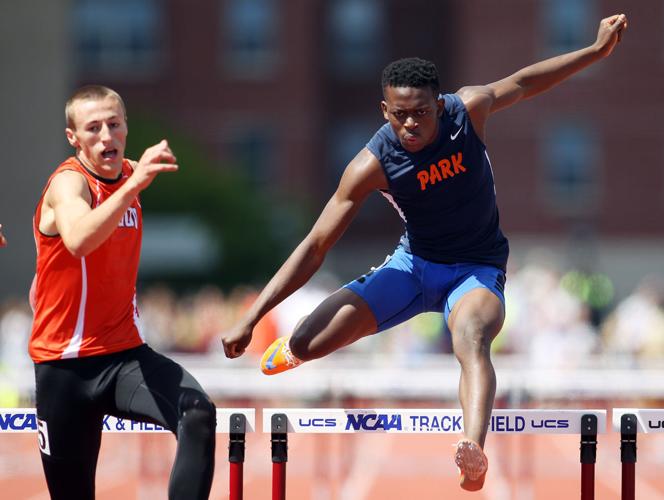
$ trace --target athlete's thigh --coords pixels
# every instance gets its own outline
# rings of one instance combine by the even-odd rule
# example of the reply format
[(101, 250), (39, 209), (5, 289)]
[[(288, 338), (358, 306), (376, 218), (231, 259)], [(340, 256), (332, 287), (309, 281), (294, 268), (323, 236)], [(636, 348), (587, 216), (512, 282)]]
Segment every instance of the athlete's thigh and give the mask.
[(96, 461), (100, 444), (103, 418), (103, 406), (93, 398), (93, 392), (89, 386), (89, 372), (84, 369), (77, 369), (82, 365), (76, 359), (51, 363), (43, 363), (35, 365), (36, 394), (36, 407), (40, 433), (40, 448), (43, 453), (56, 460)]
[(375, 319), (377, 333), (383, 331), (403, 322), (424, 311), (425, 307), (423, 296), (421, 275), (423, 271), (419, 266), (420, 260), (399, 248), (381, 266), (360, 277), (346, 285), (345, 288), (355, 293), (365, 302)]
[(308, 360), (321, 357), (376, 331), (376, 324), (373, 314), (366, 304), (358, 295), (347, 289), (341, 288), (327, 298), (310, 314), (304, 318), (296, 327), (290, 341), (291, 350), (299, 359)]
[(117, 377), (115, 390), (114, 407), (110, 409), (109, 413), (132, 418), (136, 420), (153, 422), (175, 432), (183, 409), (199, 400), (210, 403), (210, 399), (195, 378), (186, 370), (173, 360), (154, 351), (145, 345), (132, 351), (131, 355), (124, 363)]
[(406, 269), (399, 269), (400, 263), (392, 257), (381, 266), (360, 277), (337, 291), (320, 304), (317, 308), (298, 325), (290, 341), (291, 350), (299, 359), (307, 360), (322, 357), (365, 336), (382, 331), (409, 318), (422, 311), (421, 293), (411, 273)]
[(444, 312), (449, 328), (453, 335), (471, 330), (492, 339), (500, 331), (505, 317), (504, 294), (505, 275), (502, 270), (489, 266), (476, 266), (467, 273), (453, 289), (448, 296)]
[(102, 406), (95, 398), (91, 385), (88, 360), (68, 360), (49, 364), (43, 363), (35, 366), (36, 389), (36, 401), (39, 435), (39, 445), (43, 467), (50, 495), (53, 500), (68, 500), (74, 498), (82, 500), (94, 500), (95, 474), (101, 439), (103, 413)]

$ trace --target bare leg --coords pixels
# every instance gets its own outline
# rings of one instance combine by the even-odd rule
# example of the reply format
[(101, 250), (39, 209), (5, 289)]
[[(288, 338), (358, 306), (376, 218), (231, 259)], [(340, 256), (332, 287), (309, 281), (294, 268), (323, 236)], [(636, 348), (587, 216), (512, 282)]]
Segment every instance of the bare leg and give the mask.
[(377, 326), (374, 316), (365, 301), (352, 291), (342, 288), (334, 293), (326, 299), (308, 316), (302, 319), (296, 327), (290, 341), (290, 348), (293, 354), (302, 361), (306, 361), (322, 357), (356, 341), (361, 338), (376, 332)]
[(463, 412), (465, 436), (483, 446), (486, 436), (494, 401), (496, 386), (495, 372), (490, 357), (490, 344), (501, 329), (504, 319), (503, 303), (490, 291), (483, 288), (476, 288), (464, 295), (455, 305), (449, 317), (448, 322), (452, 335), (454, 353), (461, 364), (461, 375), (459, 387), (459, 397)]

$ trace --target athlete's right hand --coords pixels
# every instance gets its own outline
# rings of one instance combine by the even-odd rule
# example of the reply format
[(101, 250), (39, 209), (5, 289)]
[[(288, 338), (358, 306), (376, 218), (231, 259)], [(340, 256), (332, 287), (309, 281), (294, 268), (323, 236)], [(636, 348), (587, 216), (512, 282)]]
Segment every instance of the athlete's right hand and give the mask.
[(0, 248), (1, 248), (7, 245), (7, 241), (5, 237), (3, 235), (1, 230), (2, 228), (2, 224), (0, 224)]
[(159, 143), (151, 147), (147, 148), (135, 167), (134, 172), (128, 182), (132, 182), (136, 188), (140, 191), (148, 187), (158, 173), (177, 171), (179, 167), (176, 163), (176, 158), (165, 139)]
[(240, 325), (221, 335), (221, 339), (226, 357), (233, 359), (242, 355), (252, 339), (253, 326)]

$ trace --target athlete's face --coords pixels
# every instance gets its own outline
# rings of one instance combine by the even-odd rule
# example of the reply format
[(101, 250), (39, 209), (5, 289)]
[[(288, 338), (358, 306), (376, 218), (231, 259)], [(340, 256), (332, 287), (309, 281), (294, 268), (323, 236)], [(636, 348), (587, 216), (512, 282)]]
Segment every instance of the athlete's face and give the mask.
[(126, 145), (127, 127), (124, 110), (118, 99), (112, 96), (108, 96), (102, 99), (87, 99), (74, 102), (71, 110), (72, 128), (67, 128), (66, 133), (69, 143), (77, 149), (77, 153), (84, 165), (101, 175), (116, 175), (121, 168)]
[(443, 102), (439, 100), (430, 87), (419, 88), (409, 87), (388, 87), (384, 88), (384, 100), (380, 103), (385, 119), (389, 121), (404, 148), (410, 152), (417, 152), (433, 142), (437, 138), (438, 128), (438, 118), (443, 114)]

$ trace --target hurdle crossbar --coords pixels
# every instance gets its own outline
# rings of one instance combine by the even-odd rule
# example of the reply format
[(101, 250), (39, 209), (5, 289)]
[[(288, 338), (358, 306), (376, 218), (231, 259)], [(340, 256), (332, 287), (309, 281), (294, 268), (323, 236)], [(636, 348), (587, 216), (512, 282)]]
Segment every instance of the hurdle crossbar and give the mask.
[[(216, 409), (216, 433), (222, 433), (229, 434), (229, 465), (230, 469), (229, 490), (229, 500), (243, 500), (243, 466), (245, 451), (245, 432), (255, 432), (255, 409), (251, 408)], [(0, 410), (0, 432), (11, 433), (32, 433), (37, 432), (40, 443), (44, 446), (48, 446), (43, 434), (44, 423), (38, 419), (34, 408), (5, 408)], [(157, 424), (122, 418), (107, 415), (102, 420), (102, 433), (170, 433), (171, 431)]]
[[(35, 408), (0, 408), (0, 432), (8, 433), (26, 433), (35, 432), (40, 430)], [(159, 425), (135, 420), (106, 415), (103, 419), (102, 432), (109, 433), (170, 433), (171, 431)], [(255, 432), (255, 408), (231, 408), (227, 409), (216, 409), (217, 422), (216, 427), (216, 433), (230, 433), (231, 429), (230, 417), (234, 414), (244, 414), (246, 421), (246, 432)]]
[[(446, 433), (457, 434), (463, 432), (463, 417), (461, 409), (336, 409), (332, 408), (312, 409), (263, 409), (263, 432), (271, 432), (271, 415), (280, 414), (286, 415), (288, 433), (361, 433), (365, 432), (382, 433)], [(493, 411), (489, 425), (489, 432), (496, 433), (541, 434), (581, 434), (583, 429), (581, 418), (585, 415), (594, 415), (597, 419), (597, 430), (603, 433), (606, 427), (606, 410), (583, 410), (563, 409), (559, 410), (503, 409)]]
[[(275, 441), (280, 443), (283, 459), (286, 455), (288, 433), (378, 433), (457, 434), (463, 432), (463, 417), (461, 409), (345, 409), (341, 408), (271, 409), (263, 409), (263, 432), (273, 434), (273, 491), (272, 500), (285, 500), (285, 460), (280, 467), (275, 461)], [(606, 410), (584, 410), (564, 409), (556, 410), (502, 409), (492, 411), (488, 432), (504, 434), (579, 434), (581, 438), (581, 464), (582, 500), (594, 500), (594, 472), (598, 431), (603, 434), (606, 429)]]

